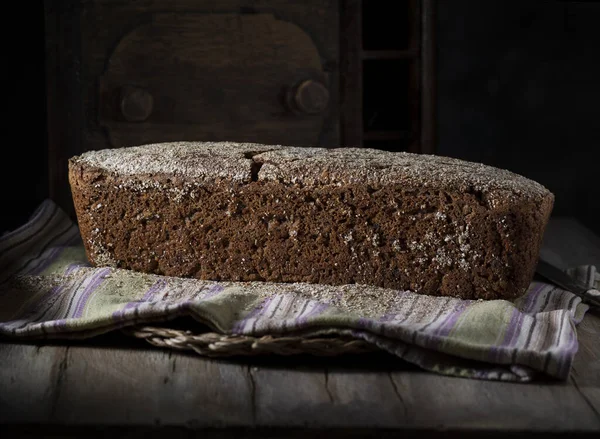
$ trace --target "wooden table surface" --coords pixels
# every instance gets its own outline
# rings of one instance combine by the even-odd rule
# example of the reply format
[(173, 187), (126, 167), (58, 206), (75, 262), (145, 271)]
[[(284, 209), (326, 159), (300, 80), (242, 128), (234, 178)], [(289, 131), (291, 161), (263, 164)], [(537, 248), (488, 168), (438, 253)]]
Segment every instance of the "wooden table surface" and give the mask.
[[(570, 379), (566, 382), (547, 381), (533, 384), (519, 384), (473, 380), (440, 376), (422, 371), (386, 354), (362, 355), (334, 358), (278, 357), (246, 358), (235, 360), (212, 360), (189, 354), (161, 350), (117, 333), (82, 342), (41, 345), (3, 342), (0, 346), (0, 430), (11, 430), (11, 437), (32, 437), (40, 433), (61, 437), (100, 436), (125, 437), (297, 437), (309, 434), (318, 437), (346, 437), (416, 435), (437, 436), (473, 436), (484, 432), (494, 436), (519, 435), (523, 436), (600, 433), (600, 311), (590, 311), (577, 329), (580, 343)], [(600, 238), (571, 218), (552, 219), (547, 229), (542, 256), (558, 266), (593, 263), (600, 268)]]

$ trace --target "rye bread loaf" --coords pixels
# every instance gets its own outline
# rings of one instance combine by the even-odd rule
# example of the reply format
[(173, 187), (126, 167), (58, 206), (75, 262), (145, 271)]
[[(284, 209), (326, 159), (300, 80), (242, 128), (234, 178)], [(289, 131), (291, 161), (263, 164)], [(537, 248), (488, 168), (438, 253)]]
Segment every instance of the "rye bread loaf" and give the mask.
[(474, 299), (514, 298), (524, 293), (533, 276), (543, 234), (555, 197), (542, 185), (505, 170), (445, 157), (352, 148), (331, 149), (271, 146), (257, 144), (180, 142), (86, 152), (69, 160), (69, 178), (77, 217), (89, 260), (96, 265), (106, 265), (165, 275), (215, 280), (323, 283), (335, 285), (355, 283)]

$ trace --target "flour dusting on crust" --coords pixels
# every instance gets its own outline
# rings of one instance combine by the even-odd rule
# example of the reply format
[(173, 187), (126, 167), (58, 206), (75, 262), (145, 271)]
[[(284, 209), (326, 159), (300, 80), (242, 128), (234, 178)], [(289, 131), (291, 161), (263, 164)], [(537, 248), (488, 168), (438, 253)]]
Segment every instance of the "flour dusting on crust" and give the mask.
[(547, 196), (548, 190), (539, 183), (509, 171), (477, 163), (440, 156), (386, 151), (364, 148), (315, 148), (228, 142), (172, 142), (124, 148), (90, 151), (74, 158), (74, 162), (81, 162), (123, 176), (171, 175), (194, 180), (195, 183), (212, 182), (216, 180), (225, 179), (240, 183), (250, 183), (259, 164), (256, 177), (260, 181), (278, 181), (285, 184), (299, 184), (303, 186), (362, 183), (374, 186), (399, 184), (436, 189), (474, 190), (486, 194), (496, 191), (504, 192), (503, 196), (516, 195), (528, 198), (541, 198)]

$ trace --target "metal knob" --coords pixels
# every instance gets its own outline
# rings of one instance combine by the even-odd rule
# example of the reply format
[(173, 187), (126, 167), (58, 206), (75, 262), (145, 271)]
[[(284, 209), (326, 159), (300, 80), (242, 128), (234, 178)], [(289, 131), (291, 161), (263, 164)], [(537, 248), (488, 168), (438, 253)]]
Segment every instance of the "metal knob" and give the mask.
[(130, 122), (143, 122), (150, 116), (153, 110), (153, 97), (149, 92), (142, 88), (130, 86), (125, 86), (121, 88), (120, 102), (119, 103), (121, 112), (124, 119)]
[(301, 82), (293, 89), (292, 96), (289, 103), (292, 110), (298, 112), (306, 114), (317, 114), (321, 113), (327, 108), (329, 101), (329, 92), (326, 86), (320, 82), (310, 79)]

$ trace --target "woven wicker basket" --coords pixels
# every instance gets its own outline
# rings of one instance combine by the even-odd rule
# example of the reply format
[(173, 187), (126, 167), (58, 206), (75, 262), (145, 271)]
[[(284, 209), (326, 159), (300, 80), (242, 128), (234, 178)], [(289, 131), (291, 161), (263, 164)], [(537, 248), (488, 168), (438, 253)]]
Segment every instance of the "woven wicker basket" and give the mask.
[(241, 356), (270, 354), (281, 355), (292, 355), (305, 354), (319, 356), (335, 356), (343, 354), (356, 354), (377, 351), (377, 347), (364, 341), (346, 337), (311, 337), (289, 336), (265, 336), (257, 337), (238, 335), (225, 335), (211, 332), (196, 334), (190, 331), (150, 326), (141, 326), (122, 329), (125, 333), (131, 336), (145, 340), (155, 346), (180, 350), (192, 350), (201, 355), (213, 357)]

